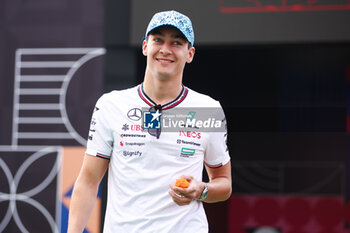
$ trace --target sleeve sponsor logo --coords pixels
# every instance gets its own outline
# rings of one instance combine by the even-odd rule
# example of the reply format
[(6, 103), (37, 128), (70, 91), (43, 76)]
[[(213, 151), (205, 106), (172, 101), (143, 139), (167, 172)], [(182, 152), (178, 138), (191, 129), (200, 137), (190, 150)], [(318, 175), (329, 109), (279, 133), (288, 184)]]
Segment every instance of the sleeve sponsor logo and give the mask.
[(96, 130), (95, 131), (96, 119), (93, 117), (91, 121), (90, 126), (89, 132), (90, 132), (88, 136), (88, 140), (93, 140), (93, 134)]

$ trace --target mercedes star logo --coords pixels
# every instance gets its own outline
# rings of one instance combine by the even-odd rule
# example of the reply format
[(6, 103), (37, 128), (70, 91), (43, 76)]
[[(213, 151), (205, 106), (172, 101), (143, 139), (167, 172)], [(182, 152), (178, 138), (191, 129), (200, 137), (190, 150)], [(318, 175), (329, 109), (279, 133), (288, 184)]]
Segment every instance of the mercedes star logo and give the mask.
[(134, 108), (130, 110), (129, 110), (127, 114), (128, 118), (132, 120), (137, 121), (141, 119), (142, 115), (142, 110), (138, 108)]

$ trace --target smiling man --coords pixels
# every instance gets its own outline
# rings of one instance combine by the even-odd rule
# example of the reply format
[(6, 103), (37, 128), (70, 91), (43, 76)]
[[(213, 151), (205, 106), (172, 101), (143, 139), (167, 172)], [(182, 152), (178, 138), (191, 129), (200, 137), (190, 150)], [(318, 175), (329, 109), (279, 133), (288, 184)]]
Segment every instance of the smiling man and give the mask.
[[(100, 181), (108, 167), (108, 197), (104, 228), (104, 233), (208, 233), (208, 225), (202, 202), (217, 202), (227, 200), (231, 194), (231, 174), (230, 159), (226, 144), (227, 132), (192, 132), (190, 127), (186, 132), (161, 132), (161, 127), (145, 130), (140, 125), (142, 120), (138, 117), (131, 117), (130, 112), (139, 112), (143, 109), (149, 109), (150, 117), (150, 123), (159, 120), (167, 110), (183, 108), (216, 108), (222, 110), (219, 102), (205, 95), (196, 92), (182, 85), (183, 72), (186, 64), (192, 62), (195, 53), (192, 23), (188, 17), (176, 11), (166, 11), (155, 14), (148, 25), (142, 47), (142, 51), (148, 60), (143, 83), (135, 87), (120, 91), (113, 91), (102, 96), (97, 102), (92, 121), (85, 159), (74, 188), (70, 208), (68, 233), (82, 233), (92, 209)], [(176, 178), (186, 179), (190, 184), (186, 189), (174, 185)], [(204, 166), (209, 176), (209, 183), (202, 182), (202, 173)], [(225, 123), (224, 114), (220, 120)]]
[[(143, 44), (143, 53), (147, 58), (147, 66), (145, 78), (148, 79), (152, 79), (154, 78), (166, 81), (170, 80), (174, 82), (176, 81), (177, 87), (181, 86), (181, 82), (184, 68), (186, 63), (190, 63), (194, 57), (195, 49), (189, 43), (180, 31), (176, 29), (171, 26), (164, 26), (159, 28), (153, 29), (147, 37)], [(188, 44), (190, 47), (188, 49)]]

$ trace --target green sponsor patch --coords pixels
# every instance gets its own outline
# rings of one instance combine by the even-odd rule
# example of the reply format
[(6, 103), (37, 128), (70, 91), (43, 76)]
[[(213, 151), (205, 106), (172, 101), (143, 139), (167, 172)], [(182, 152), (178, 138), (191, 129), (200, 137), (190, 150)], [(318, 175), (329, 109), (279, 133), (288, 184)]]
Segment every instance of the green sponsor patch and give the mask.
[(193, 155), (195, 153), (195, 149), (186, 148), (182, 148), (181, 151), (182, 154), (191, 155)]

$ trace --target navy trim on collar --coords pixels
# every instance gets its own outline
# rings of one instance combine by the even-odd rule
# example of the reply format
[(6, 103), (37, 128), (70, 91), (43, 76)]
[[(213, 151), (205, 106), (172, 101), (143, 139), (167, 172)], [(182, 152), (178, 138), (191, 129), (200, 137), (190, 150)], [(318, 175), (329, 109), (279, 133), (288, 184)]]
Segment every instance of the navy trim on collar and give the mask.
[[(188, 93), (188, 88), (184, 86), (181, 87), (183, 87), (180, 93), (177, 98), (176, 98), (172, 101), (164, 105), (162, 105), (162, 110), (165, 110), (173, 108), (180, 104), (186, 97)], [(140, 84), (138, 88), (138, 93), (141, 99), (145, 102), (150, 106), (158, 105), (154, 102), (154, 101), (147, 96), (143, 89), (143, 84)]]

